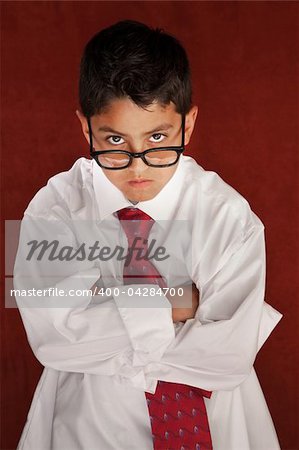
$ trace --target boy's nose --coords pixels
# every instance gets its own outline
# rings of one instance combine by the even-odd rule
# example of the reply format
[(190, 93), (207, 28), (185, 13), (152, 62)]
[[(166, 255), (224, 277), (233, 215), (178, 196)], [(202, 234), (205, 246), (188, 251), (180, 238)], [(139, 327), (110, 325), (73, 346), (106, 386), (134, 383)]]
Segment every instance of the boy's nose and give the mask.
[(140, 158), (133, 158), (131, 165), (127, 168), (132, 172), (134, 172), (139, 174), (145, 171), (149, 166), (146, 165), (142, 159), (142, 158), (138, 157)]

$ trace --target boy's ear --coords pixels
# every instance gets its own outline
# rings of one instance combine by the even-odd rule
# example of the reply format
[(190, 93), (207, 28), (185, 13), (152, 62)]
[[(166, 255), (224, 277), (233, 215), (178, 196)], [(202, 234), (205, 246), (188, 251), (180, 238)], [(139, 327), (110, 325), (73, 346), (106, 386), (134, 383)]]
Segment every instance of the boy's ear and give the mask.
[(82, 111), (76, 110), (76, 114), (80, 121), (83, 133), (88, 143), (89, 143), (89, 133), (87, 120), (85, 116), (80, 112)]
[(191, 136), (193, 132), (197, 116), (198, 112), (198, 108), (195, 104), (186, 115), (185, 122), (185, 145), (187, 145), (190, 141)]

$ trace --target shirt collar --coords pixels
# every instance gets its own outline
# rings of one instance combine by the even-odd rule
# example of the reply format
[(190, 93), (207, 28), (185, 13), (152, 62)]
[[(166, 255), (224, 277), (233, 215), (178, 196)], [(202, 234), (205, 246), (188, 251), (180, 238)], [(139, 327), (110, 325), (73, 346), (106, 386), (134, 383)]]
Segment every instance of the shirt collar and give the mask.
[(183, 156), (181, 156), (176, 170), (172, 177), (162, 189), (153, 199), (140, 202), (134, 205), (125, 197), (121, 191), (110, 182), (101, 169), (94, 160), (92, 161), (93, 167), (92, 171), (93, 175), (93, 184), (97, 206), (98, 206), (99, 216), (99, 221), (106, 219), (115, 212), (126, 207), (136, 207), (149, 215), (156, 221), (171, 219), (176, 207), (179, 191), (182, 189), (184, 176), (184, 165)]

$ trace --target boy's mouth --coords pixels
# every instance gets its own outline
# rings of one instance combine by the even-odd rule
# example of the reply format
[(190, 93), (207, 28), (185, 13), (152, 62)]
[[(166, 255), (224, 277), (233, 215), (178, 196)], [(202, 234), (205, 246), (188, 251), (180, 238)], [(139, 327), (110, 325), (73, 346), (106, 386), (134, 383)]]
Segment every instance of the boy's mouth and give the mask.
[(128, 181), (128, 184), (133, 187), (145, 187), (152, 183), (152, 180), (146, 179), (135, 179)]

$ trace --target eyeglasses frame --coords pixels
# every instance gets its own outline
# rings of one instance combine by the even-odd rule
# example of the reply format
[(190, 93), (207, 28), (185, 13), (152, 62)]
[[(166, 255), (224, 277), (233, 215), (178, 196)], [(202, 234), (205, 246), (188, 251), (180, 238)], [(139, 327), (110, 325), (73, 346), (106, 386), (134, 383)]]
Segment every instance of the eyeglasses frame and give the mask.
[[(181, 125), (182, 131), (182, 143), (180, 146), (158, 147), (153, 148), (144, 150), (143, 152), (135, 153), (123, 150), (107, 150), (95, 151), (93, 145), (92, 134), (92, 130), (91, 126), (90, 117), (87, 117), (90, 145), (90, 155), (96, 162), (100, 167), (109, 170), (120, 170), (124, 169), (128, 167), (132, 164), (134, 158), (141, 158), (145, 164), (151, 167), (160, 168), (170, 167), (178, 162), (180, 155), (184, 152), (185, 148), (185, 114), (182, 114), (182, 121)], [(101, 154), (104, 154), (108, 152), (111, 153), (119, 153), (124, 154), (129, 156), (129, 161), (127, 165), (122, 167), (110, 168), (104, 166), (100, 163), (96, 157)], [(150, 163), (146, 160), (145, 155), (151, 152), (162, 151), (168, 151), (173, 149), (177, 154), (176, 160), (172, 163), (158, 166)]]

